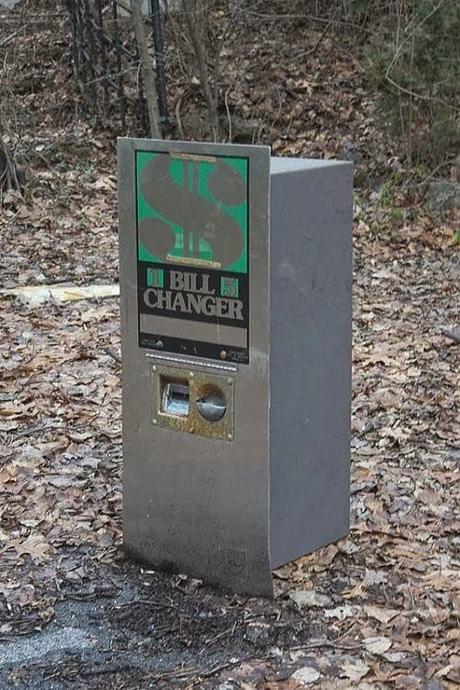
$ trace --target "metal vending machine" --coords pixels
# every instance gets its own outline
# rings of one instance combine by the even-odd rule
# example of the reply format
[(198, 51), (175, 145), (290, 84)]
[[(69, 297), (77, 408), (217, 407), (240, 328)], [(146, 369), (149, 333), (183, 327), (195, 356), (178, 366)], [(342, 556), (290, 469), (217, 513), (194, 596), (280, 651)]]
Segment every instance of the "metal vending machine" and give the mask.
[(123, 382), (123, 437), (124, 545), (131, 554), (160, 568), (173, 569), (237, 591), (272, 596), (272, 569), (346, 535), (349, 527), (349, 453), (351, 353), (352, 169), (349, 163), (270, 157), (269, 147), (130, 139), (119, 139), (118, 156)]

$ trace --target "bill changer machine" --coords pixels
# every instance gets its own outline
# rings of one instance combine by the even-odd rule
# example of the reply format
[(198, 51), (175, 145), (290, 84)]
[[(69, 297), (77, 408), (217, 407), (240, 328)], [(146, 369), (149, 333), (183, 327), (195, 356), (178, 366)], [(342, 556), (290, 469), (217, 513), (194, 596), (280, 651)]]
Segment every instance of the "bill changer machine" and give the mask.
[(120, 139), (118, 154), (123, 380), (124, 546), (132, 555), (157, 567), (185, 573), (239, 592), (272, 596), (272, 569), (345, 536), (349, 526), (349, 452), (351, 351), (352, 171), (349, 163), (271, 157), (268, 147)]

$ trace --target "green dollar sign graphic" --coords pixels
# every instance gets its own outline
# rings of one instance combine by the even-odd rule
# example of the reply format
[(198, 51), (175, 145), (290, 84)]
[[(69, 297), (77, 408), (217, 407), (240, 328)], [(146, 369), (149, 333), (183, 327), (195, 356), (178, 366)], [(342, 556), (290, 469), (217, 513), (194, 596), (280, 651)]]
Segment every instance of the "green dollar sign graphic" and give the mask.
[[(187, 159), (179, 161), (161, 153), (152, 157), (144, 166), (140, 174), (140, 187), (143, 197), (154, 211), (162, 217), (143, 218), (139, 225), (139, 236), (142, 244), (147, 251), (163, 260), (172, 252), (176, 242), (176, 236), (172, 225), (182, 228), (182, 251), (184, 257), (200, 257), (200, 240), (205, 240), (211, 248), (212, 260), (226, 267), (238, 260), (244, 249), (245, 239), (239, 224), (227, 211), (225, 207), (236, 207), (247, 201), (245, 181), (237, 171), (219, 159), (213, 164), (210, 172), (206, 177), (206, 190), (200, 182), (200, 161)], [(172, 164), (182, 164), (182, 174), (180, 183), (171, 171)], [(211, 165), (207, 161), (204, 165)]]

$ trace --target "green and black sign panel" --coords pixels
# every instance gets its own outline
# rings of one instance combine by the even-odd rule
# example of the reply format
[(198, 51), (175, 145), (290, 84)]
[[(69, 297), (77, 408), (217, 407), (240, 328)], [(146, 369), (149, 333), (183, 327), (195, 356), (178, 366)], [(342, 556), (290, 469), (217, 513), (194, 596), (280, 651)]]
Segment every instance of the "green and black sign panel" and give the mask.
[(136, 151), (136, 189), (139, 335), (139, 347), (150, 349), (242, 363), (249, 363), (249, 280), (248, 269), (249, 255), (248, 192), (249, 160), (243, 157), (215, 156), (197, 156), (186, 153)]

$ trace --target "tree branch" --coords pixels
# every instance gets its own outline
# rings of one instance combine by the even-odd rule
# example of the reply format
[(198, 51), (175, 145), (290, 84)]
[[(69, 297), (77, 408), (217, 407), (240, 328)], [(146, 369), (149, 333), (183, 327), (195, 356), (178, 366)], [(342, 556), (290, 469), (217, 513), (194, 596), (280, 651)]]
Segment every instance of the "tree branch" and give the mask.
[(207, 105), (209, 122), (214, 141), (218, 141), (219, 137), (219, 121), (217, 109), (217, 98), (214, 98), (211, 87), (208, 70), (206, 62), (206, 54), (204, 38), (199, 26), (204, 21), (204, 17), (198, 18), (198, 5), (201, 0), (182, 0), (184, 13), (192, 44), (196, 56), (200, 80), (201, 85)]
[(156, 79), (154, 63), (149, 53), (146, 39), (145, 30), (141, 9), (140, 0), (132, 0), (131, 5), (132, 22), (136, 37), (139, 54), (146, 97), (150, 131), (152, 138), (162, 139), (162, 135), (159, 123), (158, 96), (156, 86)]

